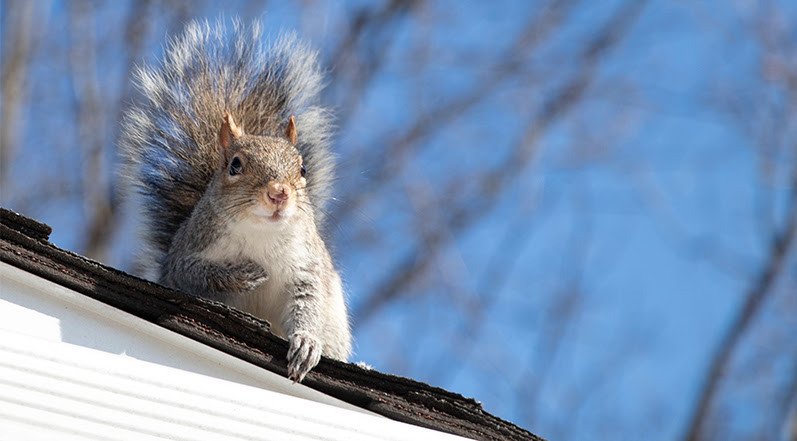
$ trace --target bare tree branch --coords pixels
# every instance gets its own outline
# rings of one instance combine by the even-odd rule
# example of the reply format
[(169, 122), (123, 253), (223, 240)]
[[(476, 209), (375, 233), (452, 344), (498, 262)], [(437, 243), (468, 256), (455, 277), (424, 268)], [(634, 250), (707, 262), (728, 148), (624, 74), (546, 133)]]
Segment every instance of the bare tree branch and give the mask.
[[(475, 205), (467, 201), (460, 206), (448, 207), (446, 217), (451, 234), (458, 234), (478, 219), (499, 200), (491, 195), (496, 195), (511, 182), (512, 177), (521, 174), (533, 158), (542, 135), (556, 120), (564, 115), (583, 98), (601, 58), (628, 30), (645, 5), (645, 1), (630, 1), (625, 3), (585, 47), (580, 57), (582, 67), (547, 100), (539, 113), (533, 114), (526, 125), (528, 129), (518, 142), (504, 163), (478, 179), (478, 186), (484, 204)], [(438, 233), (427, 237), (392, 270), (387, 278), (379, 283), (354, 315), (365, 322), (381, 307), (407, 289), (419, 275), (427, 270), (436, 257), (445, 235)]]
[(797, 167), (794, 166), (787, 214), (785, 222), (781, 229), (773, 234), (767, 259), (754, 283), (745, 296), (742, 307), (727, 329), (711, 359), (706, 376), (699, 390), (697, 401), (691, 413), (682, 439), (686, 441), (697, 441), (702, 439), (708, 412), (715, 398), (719, 384), (742, 335), (744, 335), (751, 322), (772, 292), (773, 284), (781, 272), (786, 257), (792, 247), (797, 229)]
[(507, 80), (522, 73), (524, 66), (516, 54), (529, 54), (557, 29), (557, 25), (566, 17), (573, 2), (568, 0), (554, 0), (537, 15), (531, 16), (521, 32), (504, 55), (496, 57), (497, 61), (483, 71), (488, 72), (477, 82), (479, 86), (465, 93), (461, 94), (420, 113), (402, 134), (385, 142), (386, 147), (375, 152), (374, 149), (365, 149), (366, 163), (365, 169), (369, 171), (369, 192), (362, 192), (338, 205), (332, 217), (340, 222), (344, 222), (372, 197), (383, 194), (382, 190), (397, 176), (404, 170), (405, 161), (394, 161), (389, 164), (383, 161), (383, 157), (404, 158), (412, 152), (416, 154), (423, 145), (421, 141), (436, 131), (441, 130), (452, 121), (480, 103)]
[(5, 26), (3, 31), (2, 72), (2, 117), (0, 117), (0, 171), (1, 181), (6, 179), (8, 167), (13, 157), (15, 148), (18, 144), (22, 128), (19, 124), (21, 112), (28, 81), (31, 54), (34, 45), (32, 36), (35, 2), (29, 1), (9, 1), (8, 8), (4, 13)]
[[(362, 96), (375, 75), (383, 64), (392, 44), (392, 37), (397, 27), (413, 8), (419, 4), (421, 0), (390, 0), (380, 7), (373, 8), (365, 7), (355, 12), (348, 33), (338, 47), (333, 51), (328, 63), (334, 67), (333, 72), (340, 81), (346, 76), (345, 83), (349, 86), (342, 95), (338, 117), (345, 125), (356, 108), (356, 103), (362, 102)], [(365, 53), (360, 54), (358, 49)]]
[[(120, 121), (124, 106), (128, 101), (132, 93), (132, 87), (129, 79), (137, 61), (140, 59), (145, 38), (151, 25), (148, 14), (152, 4), (151, 0), (144, 0), (130, 4), (131, 8), (126, 17), (124, 36), (121, 42), (126, 57), (124, 75), (119, 90), (125, 91), (118, 100), (101, 100), (106, 109), (101, 110), (96, 70), (100, 68), (90, 51), (97, 46), (90, 32), (75, 33), (74, 38), (83, 38), (75, 46), (82, 49), (72, 55), (73, 75), (75, 87), (79, 92), (77, 102), (81, 137), (90, 148), (86, 154), (84, 196), (87, 206), (88, 220), (86, 224), (82, 249), (87, 256), (104, 261), (110, 248), (110, 241), (115, 230), (119, 225), (118, 218), (121, 201), (116, 180), (117, 174), (109, 170), (107, 160), (115, 150), (116, 142), (109, 143), (106, 131), (102, 129), (107, 123), (116, 126), (116, 121)], [(95, 18), (85, 9), (85, 4), (75, 1), (73, 15), (78, 15), (73, 21), (73, 26), (80, 26), (75, 20), (90, 20)], [(106, 115), (118, 115), (114, 121), (107, 121)], [(115, 107), (115, 111), (111, 111), (110, 107)]]

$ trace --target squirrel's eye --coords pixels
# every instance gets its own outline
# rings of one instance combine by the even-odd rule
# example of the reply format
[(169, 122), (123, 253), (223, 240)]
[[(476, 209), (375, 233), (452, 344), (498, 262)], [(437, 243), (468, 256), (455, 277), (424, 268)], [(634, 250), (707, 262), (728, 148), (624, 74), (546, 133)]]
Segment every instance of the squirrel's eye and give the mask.
[(229, 173), (231, 176), (238, 175), (242, 173), (243, 173), (243, 169), (242, 164), (239, 158), (236, 155), (231, 162), (230, 166)]
[(301, 176), (304, 177), (306, 176), (306, 169), (304, 164), (302, 164), (301, 167)]

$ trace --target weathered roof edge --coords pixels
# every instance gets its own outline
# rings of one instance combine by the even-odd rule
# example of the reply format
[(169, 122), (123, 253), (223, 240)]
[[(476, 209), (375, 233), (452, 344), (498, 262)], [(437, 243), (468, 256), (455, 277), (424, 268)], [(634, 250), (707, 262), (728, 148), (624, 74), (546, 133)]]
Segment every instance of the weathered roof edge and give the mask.
[[(60, 249), (48, 241), (51, 227), (0, 207), (0, 260), (85, 295), (278, 374), (287, 376), (286, 357), (288, 343), (268, 331), (268, 323), (238, 310), (216, 302), (186, 295), (101, 264), (69, 251)], [(528, 431), (484, 411), (478, 402), (449, 391), (410, 379), (361, 368), (351, 363), (343, 363), (325, 357), (304, 379), (303, 384), (341, 400), (396, 420), (470, 438), (484, 440), (543, 440)]]

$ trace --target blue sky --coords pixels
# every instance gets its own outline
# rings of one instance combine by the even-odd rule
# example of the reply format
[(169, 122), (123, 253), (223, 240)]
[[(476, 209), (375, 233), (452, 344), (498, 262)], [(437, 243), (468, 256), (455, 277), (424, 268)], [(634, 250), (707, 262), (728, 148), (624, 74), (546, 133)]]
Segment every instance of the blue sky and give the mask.
[[(781, 218), (788, 188), (786, 173), (795, 153), (783, 152), (771, 181), (762, 175), (761, 133), (749, 131), (767, 109), (735, 117), (722, 102), (758, 103), (766, 93), (760, 73), (762, 54), (745, 19), (755, 6), (744, 2), (649, 2), (630, 31), (599, 66), (584, 102), (544, 133), (534, 160), (517, 174), (478, 221), (448, 241), (419, 285), (366, 320), (356, 316), (357, 357), (378, 369), (427, 381), (482, 401), (487, 410), (551, 439), (672, 439), (679, 436), (713, 351), (761, 266), (768, 244), (765, 202), (770, 195)], [(507, 54), (529, 62), (529, 72), (502, 83), (482, 102), (419, 141), (420, 152), (387, 167), (404, 167), (396, 180), (330, 232), (355, 312), (374, 287), (415, 244), (425, 220), (442, 215), (415, 200), (405, 187), (422, 190), (439, 203), (473, 192), (466, 178), (457, 192), (447, 193), (454, 180), (500, 164), (529, 123), (524, 115), (538, 109), (550, 90), (580, 68), (567, 54), (580, 47), (623, 1), (581, 3), (574, 17), (534, 54)], [(350, 109), (351, 119), (342, 122), (336, 146), (340, 156), (340, 199), (347, 202), (377, 179), (361, 148), (378, 152), (422, 113), (476, 87), (492, 74), (485, 60), (509, 50), (513, 37), (542, 2), (434, 2), (415, 11), (419, 18), (402, 21), (378, 47), (386, 63)], [(85, 208), (79, 198), (66, 196), (37, 201), (35, 195), (64, 173), (68, 195), (79, 184), (81, 152), (70, 104), (77, 98), (69, 79), (50, 70), (61, 60), (33, 64), (30, 106), (24, 127), (27, 143), (43, 149), (21, 148), (4, 184), (2, 203), (55, 226), (52, 241), (64, 248), (79, 251)], [(287, 2), (270, 2), (264, 19), (268, 28), (293, 30), (319, 48), (332, 73), (345, 70), (328, 58), (347, 28), (346, 15), (359, 7), (357, 2), (316, 2), (308, 10)], [(124, 57), (108, 42), (97, 51), (101, 92), (109, 101), (120, 95), (126, 82)], [(127, 207), (106, 263), (128, 269), (135, 246), (135, 208)], [(777, 317), (775, 305), (787, 304), (797, 280), (786, 276), (756, 325), (766, 336), (771, 323), (787, 335), (796, 329), (794, 321)], [(115, 36), (129, 4), (120, 2), (96, 8), (93, 24), (100, 42)], [(65, 4), (54, 1), (48, 15), (47, 47), (69, 49)], [(754, 402), (734, 402), (730, 429), (743, 436), (763, 419)], [(196, 17), (261, 16), (245, 8), (247, 2), (211, 2)], [(155, 22), (144, 60), (156, 60), (167, 23)], [(783, 0), (781, 18), (797, 42), (797, 12)], [(326, 97), (332, 107), (341, 106), (341, 89), (333, 82)], [(784, 380), (795, 358), (774, 358)], [(106, 138), (111, 145), (118, 127), (109, 114)], [(558, 308), (574, 308), (570, 321), (556, 321)], [(111, 154), (104, 165), (111, 174), (118, 165)], [(465, 305), (479, 300), (485, 309), (473, 312)], [(783, 353), (794, 352), (794, 339), (787, 339)], [(45, 168), (28, 177), (31, 163)], [(740, 369), (728, 384), (734, 392)], [(33, 179), (33, 191), (18, 181)], [(754, 344), (747, 354), (755, 358), (759, 347)], [(526, 388), (533, 392), (533, 400), (519, 392)], [(364, 240), (369, 234), (380, 238), (372, 244)], [(796, 267), (793, 250), (787, 271)]]

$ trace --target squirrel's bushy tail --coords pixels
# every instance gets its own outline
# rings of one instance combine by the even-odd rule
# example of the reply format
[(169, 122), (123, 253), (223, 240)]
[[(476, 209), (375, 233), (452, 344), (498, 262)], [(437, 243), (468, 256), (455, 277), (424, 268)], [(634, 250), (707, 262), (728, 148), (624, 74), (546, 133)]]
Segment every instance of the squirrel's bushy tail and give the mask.
[(281, 134), (290, 115), (295, 114), (299, 145), (308, 173), (308, 193), (318, 221), (322, 220), (322, 204), (328, 199), (333, 170), (333, 159), (329, 149), (331, 127), (329, 113), (317, 103), (322, 84), (322, 77), (315, 52), (291, 34), (282, 34), (270, 44), (265, 44), (259, 22), (244, 27), (237, 19), (229, 28), (221, 19), (214, 24), (196, 21), (189, 24), (182, 34), (167, 43), (161, 65), (139, 67), (135, 79), (144, 101), (127, 109), (122, 124), (121, 149), (126, 162), (124, 174), (142, 195), (145, 235), (155, 265), (159, 265), (180, 225), (189, 217), (194, 206), (201, 197), (220, 161), (218, 133), (225, 110), (229, 109), (247, 134), (276, 136)]

